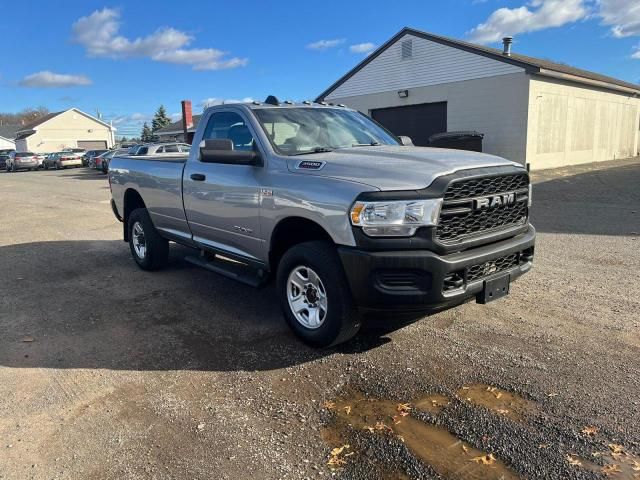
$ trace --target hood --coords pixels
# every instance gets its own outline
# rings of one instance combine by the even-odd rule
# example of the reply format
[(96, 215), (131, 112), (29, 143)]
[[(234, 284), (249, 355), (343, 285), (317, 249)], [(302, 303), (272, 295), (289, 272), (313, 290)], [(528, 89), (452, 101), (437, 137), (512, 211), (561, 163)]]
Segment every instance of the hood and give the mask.
[[(331, 152), (295, 156), (287, 158), (288, 169), (293, 173), (330, 177), (369, 185), (383, 191), (420, 189), (428, 187), (435, 178), (462, 170), (485, 167), (500, 166), (521, 166), (523, 165), (492, 155), (469, 151), (421, 147), (395, 146), (372, 146), (337, 149)], [(297, 168), (302, 161), (325, 163), (320, 169)]]

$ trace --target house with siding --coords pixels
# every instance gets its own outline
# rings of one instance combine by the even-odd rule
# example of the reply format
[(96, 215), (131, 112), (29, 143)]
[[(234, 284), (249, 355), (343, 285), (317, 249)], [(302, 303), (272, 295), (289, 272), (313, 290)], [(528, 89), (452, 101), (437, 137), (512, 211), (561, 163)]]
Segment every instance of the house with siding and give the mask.
[(404, 28), (360, 63), (320, 94), (317, 100), (346, 105), (371, 116), (396, 134), (411, 136), (416, 145), (427, 145), (432, 134), (448, 131), (477, 131), (484, 134), (483, 150), (537, 168), (546, 168), (628, 157), (639, 154), (640, 85), (550, 61), (517, 54), (511, 51), (512, 38), (506, 37), (503, 51), (408, 28)]
[(17, 131), (23, 127), (16, 125), (0, 125), (0, 150), (15, 150), (15, 143), (14, 139)]
[[(158, 130), (154, 133), (158, 141), (175, 141), (182, 142), (189, 141), (189, 139), (185, 140), (182, 119), (181, 120), (174, 122), (169, 125)], [(188, 127), (187, 132), (192, 134), (196, 131), (201, 115), (192, 115), (192, 123), (190, 127)]]
[(72, 108), (67, 110), (43, 115), (32, 122), (21, 127), (16, 133), (16, 151), (30, 151), (36, 153), (54, 152), (67, 148), (102, 149), (111, 148), (114, 144), (114, 138), (115, 128), (99, 119), (83, 112), (76, 108)]

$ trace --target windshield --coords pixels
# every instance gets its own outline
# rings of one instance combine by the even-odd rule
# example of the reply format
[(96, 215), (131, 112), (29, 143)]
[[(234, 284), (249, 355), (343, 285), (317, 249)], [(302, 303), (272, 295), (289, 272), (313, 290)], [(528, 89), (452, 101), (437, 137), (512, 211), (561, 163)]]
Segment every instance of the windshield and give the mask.
[(347, 110), (316, 108), (267, 108), (254, 110), (255, 114), (277, 152), (286, 155), (295, 155), (318, 152), (329, 151), (334, 149), (367, 145), (399, 145), (398, 139), (364, 115), (358, 112)]

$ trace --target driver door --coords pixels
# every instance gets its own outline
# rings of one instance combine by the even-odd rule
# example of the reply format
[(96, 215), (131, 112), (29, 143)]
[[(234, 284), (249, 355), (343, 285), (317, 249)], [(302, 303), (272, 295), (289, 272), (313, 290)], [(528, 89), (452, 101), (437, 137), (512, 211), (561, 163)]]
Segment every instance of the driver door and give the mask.
[[(197, 155), (194, 160), (187, 162), (184, 173), (183, 192), (185, 212), (193, 236), (193, 240), (202, 246), (254, 260), (264, 261), (264, 242), (260, 234), (260, 179), (264, 170), (262, 166), (201, 162)], [(257, 148), (254, 131), (241, 112), (232, 110), (218, 110), (209, 117), (202, 140), (209, 139), (229, 139), (233, 142), (234, 150)]]

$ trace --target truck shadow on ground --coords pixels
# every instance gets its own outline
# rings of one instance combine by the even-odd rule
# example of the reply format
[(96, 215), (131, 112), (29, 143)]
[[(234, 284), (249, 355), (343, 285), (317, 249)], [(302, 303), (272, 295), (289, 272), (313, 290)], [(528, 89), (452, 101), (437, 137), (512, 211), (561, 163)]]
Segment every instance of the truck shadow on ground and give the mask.
[(150, 273), (140, 270), (131, 259), (128, 245), (120, 241), (66, 241), (29, 243), (0, 247), (0, 268), (4, 289), (0, 302), (0, 365), (17, 368), (84, 368), (99, 369), (244, 371), (277, 369), (308, 362), (339, 352), (346, 354), (363, 352), (390, 340), (382, 337), (391, 330), (390, 325), (367, 329), (354, 340), (335, 349), (316, 350), (303, 345), (287, 328), (277, 304), (273, 282), (261, 289), (255, 289), (190, 265), (182, 259), (191, 250), (173, 245), (170, 264), (165, 270)]
[(591, 164), (587, 166), (538, 172), (533, 172), (533, 203), (531, 221), (539, 232), (603, 235), (627, 236), (640, 234), (640, 158), (617, 162), (615, 167), (604, 167), (598, 164)]
[(102, 180), (108, 188), (108, 175), (98, 170), (85, 167), (82, 168), (76, 168), (61, 170), (56, 172), (57, 175), (61, 176), (75, 180), (94, 180), (98, 181)]

